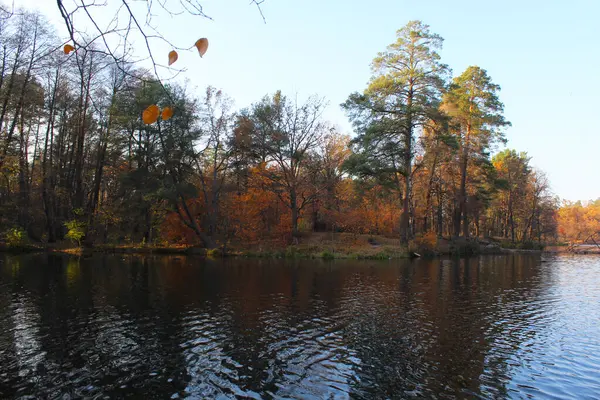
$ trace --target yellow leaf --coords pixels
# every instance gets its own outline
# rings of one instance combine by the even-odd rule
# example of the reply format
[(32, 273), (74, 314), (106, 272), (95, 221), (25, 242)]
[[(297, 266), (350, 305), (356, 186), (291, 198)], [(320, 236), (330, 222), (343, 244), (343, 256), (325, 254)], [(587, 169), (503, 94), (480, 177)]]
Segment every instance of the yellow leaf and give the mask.
[(161, 116), (162, 120), (166, 121), (166, 120), (170, 119), (173, 115), (173, 109), (170, 107), (165, 107), (162, 112)]
[(75, 50), (75, 49), (72, 45), (68, 44), (66, 44), (63, 49), (63, 50), (65, 54), (69, 54), (71, 52)]
[(208, 48), (208, 39), (206, 38), (202, 38), (197, 41), (196, 41), (195, 45), (197, 48), (201, 57), (205, 54)]
[(170, 66), (171, 65), (177, 61), (178, 57), (178, 53), (174, 50), (171, 50), (168, 55), (169, 61), (168, 65)]
[(143, 111), (142, 115), (142, 119), (145, 124), (151, 124), (157, 121), (158, 117), (159, 117), (160, 111), (157, 105), (150, 105)]

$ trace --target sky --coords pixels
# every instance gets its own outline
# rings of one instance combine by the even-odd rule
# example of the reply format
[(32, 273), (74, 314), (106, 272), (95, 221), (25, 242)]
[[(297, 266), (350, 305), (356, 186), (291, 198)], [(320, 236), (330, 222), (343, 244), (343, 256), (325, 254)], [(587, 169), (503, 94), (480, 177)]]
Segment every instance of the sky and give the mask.
[[(188, 80), (188, 87), (202, 93), (204, 86), (211, 85), (222, 90), (234, 99), (236, 107), (242, 108), (277, 90), (301, 99), (313, 94), (324, 96), (329, 103), (325, 117), (351, 135), (352, 127), (339, 106), (353, 91), (363, 91), (370, 77), (370, 64), (373, 58), (395, 40), (395, 32), (410, 20), (420, 19), (445, 39), (441, 57), (457, 76), (472, 64), (484, 68), (501, 88), (500, 99), (505, 103), (505, 117), (513, 123), (506, 133), (509, 148), (527, 152), (532, 159), (531, 164), (547, 173), (555, 194), (567, 200), (586, 200), (600, 198), (599, 166), (600, 150), (600, 126), (597, 96), (600, 91), (600, 0), (514, 0), (492, 1), (470, 0), (265, 0), (261, 7), (267, 23), (249, 0), (202, 0), (204, 12), (212, 18), (158, 15), (153, 21), (162, 34), (178, 46), (189, 47), (200, 37), (209, 37), (210, 45), (207, 54), (201, 60), (195, 51), (181, 52), (176, 65), (187, 70), (177, 78)], [(19, 0), (19, 4), (29, 8), (37, 8), (47, 15), (60, 35), (66, 33), (54, 0)], [(152, 42), (152, 48), (166, 59), (169, 48), (164, 43)], [(100, 20), (115, 10), (109, 6), (96, 8)]]

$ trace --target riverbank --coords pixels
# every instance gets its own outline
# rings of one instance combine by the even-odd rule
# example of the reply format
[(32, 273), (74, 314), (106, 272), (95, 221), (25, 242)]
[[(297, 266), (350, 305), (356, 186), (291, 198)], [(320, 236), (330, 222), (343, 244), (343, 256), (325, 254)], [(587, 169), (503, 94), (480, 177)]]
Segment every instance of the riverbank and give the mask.
[[(84, 255), (96, 253), (119, 254), (167, 254), (198, 255), (216, 258), (225, 256), (230, 257), (293, 258), (348, 259), (399, 259), (419, 257), (453, 256), (465, 256), (483, 254), (500, 254), (540, 252), (542, 250), (505, 248), (498, 242), (478, 239), (463, 239), (451, 240), (425, 236), (417, 238), (407, 246), (402, 245), (399, 239), (375, 235), (362, 235), (346, 233), (311, 233), (301, 237), (295, 245), (285, 246), (264, 242), (253, 245), (241, 245), (231, 244), (225, 248), (209, 249), (194, 246), (176, 245), (161, 246), (153, 245), (98, 245), (91, 247), (77, 247), (65, 242), (51, 245), (33, 244), (24, 244), (16, 246), (10, 246), (0, 243), (0, 251), (16, 253), (29, 252), (40, 252)], [(556, 247), (551, 251), (558, 254), (563, 248)]]
[(553, 254), (579, 254), (584, 255), (593, 254), (600, 255), (600, 247), (593, 245), (576, 245), (572, 247), (566, 246), (549, 246), (544, 249), (544, 253)]

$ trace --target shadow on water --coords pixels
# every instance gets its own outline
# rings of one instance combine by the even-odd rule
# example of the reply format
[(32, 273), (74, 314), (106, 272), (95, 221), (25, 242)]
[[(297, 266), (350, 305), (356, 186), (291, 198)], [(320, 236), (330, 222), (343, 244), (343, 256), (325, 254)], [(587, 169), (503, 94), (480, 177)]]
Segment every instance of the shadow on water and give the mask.
[[(85, 259), (53, 255), (31, 255), (0, 258), (0, 397), (80, 397), (102, 395), (113, 397), (174, 398), (180, 397), (305, 398), (475, 397), (512, 397), (518, 392), (561, 395), (575, 388), (598, 392), (600, 388), (593, 378), (600, 359), (582, 354), (600, 350), (596, 329), (571, 315), (569, 307), (588, 307), (587, 318), (598, 319), (599, 280), (589, 267), (587, 303), (575, 296), (568, 280), (580, 279), (580, 267), (562, 259), (540, 264), (539, 256), (493, 256), (468, 259), (446, 259), (410, 261), (230, 260), (212, 261), (184, 256), (95, 256)], [(564, 365), (582, 364), (559, 384), (545, 382), (542, 376), (565, 373)], [(580, 324), (587, 343), (570, 347), (568, 332)], [(560, 341), (573, 352), (565, 355), (550, 346)]]

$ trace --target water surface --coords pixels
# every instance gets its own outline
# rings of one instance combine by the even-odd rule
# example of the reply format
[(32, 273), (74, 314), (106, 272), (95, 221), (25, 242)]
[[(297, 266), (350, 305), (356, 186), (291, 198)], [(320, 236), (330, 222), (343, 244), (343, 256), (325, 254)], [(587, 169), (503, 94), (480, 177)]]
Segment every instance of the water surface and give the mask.
[(539, 256), (492, 256), (461, 260), (376, 261), (324, 261), (240, 260), (211, 261), (189, 257), (97, 256), (86, 258), (50, 255), (0, 256), (0, 398), (341, 398), (529, 398), (600, 398), (600, 259), (596, 256), (562, 256), (541, 260)]

